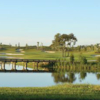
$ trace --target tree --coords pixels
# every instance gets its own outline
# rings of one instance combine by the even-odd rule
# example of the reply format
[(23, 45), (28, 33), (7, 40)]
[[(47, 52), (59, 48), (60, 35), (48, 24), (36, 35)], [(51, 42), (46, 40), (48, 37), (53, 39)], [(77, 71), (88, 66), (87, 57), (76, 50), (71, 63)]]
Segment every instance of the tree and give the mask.
[(62, 57), (66, 57), (66, 50), (68, 52), (68, 56), (69, 56), (69, 52), (72, 47), (76, 44), (77, 40), (77, 39), (74, 35), (73, 33), (69, 34), (62, 34), (62, 35), (59, 33), (58, 33), (54, 36), (54, 40), (52, 42), (51, 47), (56, 50), (62, 50)]
[(15, 44), (15, 47), (17, 47), (17, 44)]
[(95, 51), (94, 50), (94, 46), (92, 45), (91, 45), (91, 50)]
[(87, 51), (87, 46), (84, 46), (84, 51)]
[(41, 47), (40, 45), (41, 50), (43, 50), (43, 43), (41, 43)]
[(80, 53), (81, 50), (81, 46), (78, 46), (77, 48)]
[(100, 57), (97, 57), (97, 62), (100, 63)]
[(87, 60), (86, 57), (80, 55), (79, 59), (82, 64), (87, 64)]
[(28, 44), (26, 44), (26, 49), (28, 49)]
[(72, 53), (70, 57), (70, 62), (73, 63), (74, 61), (74, 55)]
[(18, 43), (18, 47), (20, 47), (20, 43)]
[[(69, 48), (73, 48), (77, 41), (77, 39), (74, 35), (73, 33), (72, 33), (68, 35), (68, 41), (67, 45), (69, 45)], [(69, 56), (69, 49), (68, 51), (68, 58)]]
[(96, 45), (96, 46), (98, 50), (97, 49), (98, 54), (100, 50), (99, 51), (100, 47), (99, 49), (99, 44)]
[(58, 50), (59, 50), (61, 43), (61, 35), (62, 34), (58, 33), (54, 36), (54, 40), (52, 41), (52, 45), (51, 45), (53, 49)]

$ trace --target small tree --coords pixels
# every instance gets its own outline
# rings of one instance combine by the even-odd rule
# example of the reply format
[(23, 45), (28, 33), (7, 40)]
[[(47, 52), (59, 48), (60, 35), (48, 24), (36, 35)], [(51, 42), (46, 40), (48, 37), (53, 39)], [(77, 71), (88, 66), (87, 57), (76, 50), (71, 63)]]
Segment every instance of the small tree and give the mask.
[(37, 49), (39, 49), (39, 42), (37, 42)]
[(74, 55), (72, 53), (70, 57), (70, 62), (73, 63), (74, 61)]
[(97, 57), (97, 62), (100, 63), (100, 57)]
[(26, 49), (28, 49), (28, 44), (26, 44)]
[(87, 60), (86, 57), (82, 56), (79, 57), (80, 63), (85, 64), (87, 64)]
[(18, 47), (20, 47), (20, 43), (18, 43)]

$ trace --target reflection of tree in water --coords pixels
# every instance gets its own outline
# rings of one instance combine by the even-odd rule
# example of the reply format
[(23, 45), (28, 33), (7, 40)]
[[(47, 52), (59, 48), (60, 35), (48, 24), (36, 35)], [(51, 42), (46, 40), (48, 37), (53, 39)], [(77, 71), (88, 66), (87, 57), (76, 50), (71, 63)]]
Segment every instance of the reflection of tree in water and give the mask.
[(100, 74), (96, 74), (97, 79), (100, 80)]
[(75, 75), (74, 73), (70, 73), (69, 71), (68, 75), (69, 79), (68, 82), (71, 83), (72, 83), (76, 80)]
[(52, 75), (54, 78), (54, 80), (56, 83), (61, 82), (65, 82), (72, 83), (76, 80), (75, 75), (76, 74), (70, 72), (68, 73), (52, 73)]
[(52, 73), (52, 75), (54, 78), (54, 82), (58, 83), (59, 82), (65, 82), (69, 79), (67, 78), (65, 73)]
[(80, 79), (83, 79), (81, 80), (85, 79), (85, 78), (87, 75), (87, 73), (85, 72), (80, 72)]

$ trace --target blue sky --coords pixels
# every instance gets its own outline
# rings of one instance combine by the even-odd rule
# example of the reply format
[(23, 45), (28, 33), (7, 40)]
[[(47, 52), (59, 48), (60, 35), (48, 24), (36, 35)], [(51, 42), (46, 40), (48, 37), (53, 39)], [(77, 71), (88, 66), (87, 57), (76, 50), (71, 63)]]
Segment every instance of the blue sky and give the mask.
[(62, 33), (60, 34), (67, 33), (65, 34), (74, 33), (75, 35), (78, 39), (77, 45), (82, 44), (93, 44), (100, 43), (100, 38), (99, 40), (100, 34), (100, 0), (0, 0), (0, 42), (7, 44), (11, 43), (13, 45), (17, 44), (19, 41), (21, 45), (25, 45), (27, 43), (30, 45), (34, 45), (38, 42), (36, 41), (43, 42), (44, 45), (50, 45), (56, 33)]

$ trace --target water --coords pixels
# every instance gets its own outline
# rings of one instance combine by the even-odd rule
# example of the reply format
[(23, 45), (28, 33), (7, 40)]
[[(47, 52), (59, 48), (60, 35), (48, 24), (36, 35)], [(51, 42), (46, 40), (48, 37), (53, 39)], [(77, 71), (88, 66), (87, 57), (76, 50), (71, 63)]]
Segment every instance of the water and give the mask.
[[(81, 72), (77, 73), (73, 72), (55, 73), (21, 73), (15, 72), (17, 73), (11, 73), (1, 72), (0, 75), (0, 87), (44, 87), (51, 86), (59, 84), (67, 83), (78, 84), (91, 84), (100, 85), (100, 73), (98, 72), (92, 73), (94, 72)], [(12, 67), (12, 65), (11, 64), (7, 64), (6, 67), (6, 69), (11, 69)], [(23, 66), (16, 66), (16, 68), (20, 70), (23, 69)], [(31, 68), (28, 69), (31, 70)]]

